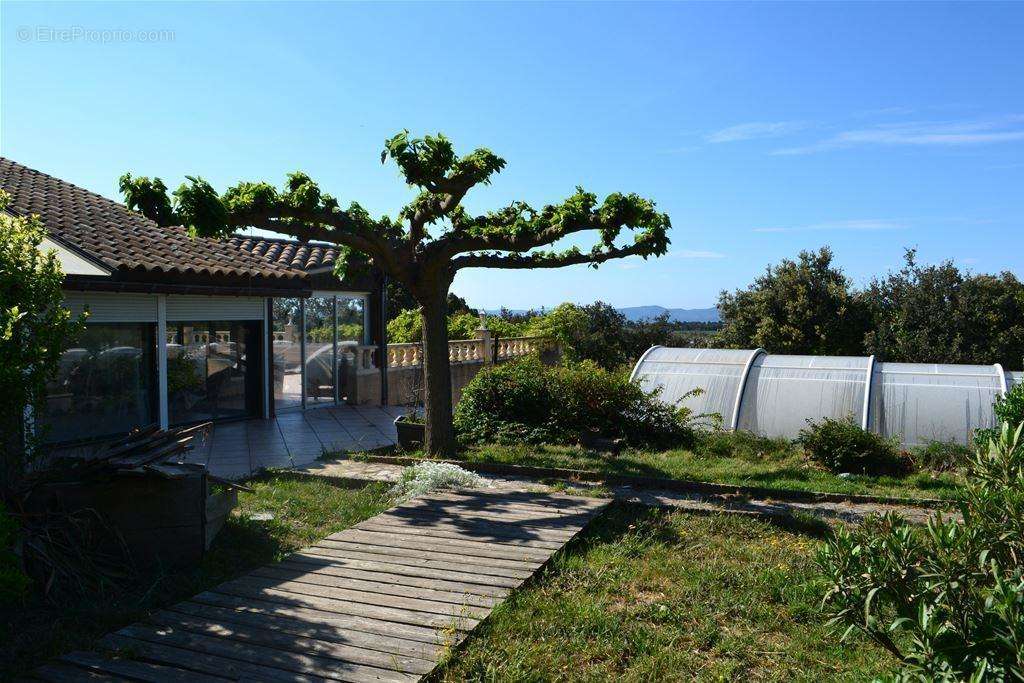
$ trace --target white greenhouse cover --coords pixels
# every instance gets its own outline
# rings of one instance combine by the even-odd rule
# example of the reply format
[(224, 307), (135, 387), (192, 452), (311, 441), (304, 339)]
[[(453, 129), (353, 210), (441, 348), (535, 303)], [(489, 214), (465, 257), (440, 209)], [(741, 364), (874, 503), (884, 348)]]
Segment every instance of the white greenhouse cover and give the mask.
[(818, 420), (825, 417), (837, 419), (850, 418), (863, 426), (866, 388), (871, 359), (862, 357), (801, 356), (790, 355), (761, 355), (752, 365), (742, 399), (737, 428), (772, 437), (796, 438), (809, 419)]
[[(661, 389), (660, 400), (674, 404), (681, 402), (698, 414), (720, 413), (725, 428), (748, 430), (763, 436), (794, 438), (810, 419), (851, 417), (856, 424), (886, 436), (897, 436), (905, 446), (922, 445), (935, 440), (969, 444), (974, 430), (994, 425), (993, 401), (1010, 387), (1024, 382), (1024, 372), (1007, 372), (999, 365), (969, 365), (880, 363), (869, 357), (770, 355), (761, 350), (702, 349), (653, 347), (637, 362), (632, 375), (646, 390)], [(705, 391), (700, 397), (681, 398), (697, 387)]]
[(994, 366), (935, 364), (879, 363), (873, 376), (871, 412), (869, 422), (872, 430), (887, 437), (898, 436), (905, 446), (922, 445), (932, 441), (953, 441), (968, 444), (974, 429), (994, 426), (995, 418), (991, 405), (1002, 392), (1004, 374)]
[[(734, 427), (733, 420), (742, 381), (752, 360), (764, 352), (757, 350), (706, 349), (674, 348), (657, 346), (650, 349), (641, 359), (633, 371), (633, 375), (647, 391), (661, 387), (660, 399), (665, 402), (689, 407), (696, 415), (720, 415), (724, 427)], [(688, 392), (698, 388), (704, 391), (701, 395), (684, 398)]]

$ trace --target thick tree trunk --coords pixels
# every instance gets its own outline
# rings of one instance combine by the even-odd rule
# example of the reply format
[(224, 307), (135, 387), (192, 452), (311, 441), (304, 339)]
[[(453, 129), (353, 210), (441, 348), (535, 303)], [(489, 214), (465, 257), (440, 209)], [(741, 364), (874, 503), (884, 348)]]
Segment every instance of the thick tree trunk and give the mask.
[(452, 420), (452, 395), (447, 328), (447, 310), (446, 291), (421, 303), (421, 313), (423, 333), (424, 402), (426, 411), (426, 430), (424, 447), (427, 453), (433, 455), (449, 455), (455, 450), (455, 443)]

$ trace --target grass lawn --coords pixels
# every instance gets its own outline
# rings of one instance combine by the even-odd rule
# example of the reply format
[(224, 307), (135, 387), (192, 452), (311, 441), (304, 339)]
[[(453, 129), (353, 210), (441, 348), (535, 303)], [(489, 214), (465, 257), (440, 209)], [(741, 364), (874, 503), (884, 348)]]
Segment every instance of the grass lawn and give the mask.
[(805, 530), (785, 530), (759, 520), (734, 516), (703, 516), (617, 504), (594, 523), (585, 535), (555, 559), (543, 576), (502, 605), (435, 678), (446, 681), (624, 680), (629, 681), (678, 680), (869, 680), (893, 667), (893, 660), (879, 648), (863, 639), (840, 645), (837, 635), (824, 626), (818, 608), (823, 591), (812, 560), (821, 528), (810, 523)]
[(953, 498), (960, 478), (952, 473), (915, 472), (905, 477), (875, 477), (858, 475), (842, 478), (808, 461), (799, 449), (783, 440), (764, 439), (741, 434), (719, 434), (703, 437), (695, 448), (658, 451), (628, 449), (615, 456), (573, 446), (487, 445), (468, 447), (455, 457), (471, 462), (494, 462), (507, 464), (576, 469), (611, 474), (683, 479), (760, 487), (855, 494), (869, 494), (900, 497)]
[[(102, 635), (142, 618), (147, 611), (177, 602), (232, 578), (372, 516), (389, 506), (384, 485), (373, 485), (357, 490), (336, 487), (322, 480), (273, 475), (248, 482), (254, 493), (240, 492), (238, 514), (228, 520), (199, 567), (191, 570), (172, 570), (135, 577), (128, 585), (113, 586), (70, 604), (55, 607), (39, 602), (0, 609), (0, 680), (9, 680), (55, 656), (74, 649), (88, 649)], [(269, 521), (255, 521), (248, 517), (259, 512), (270, 512), (274, 518)]]

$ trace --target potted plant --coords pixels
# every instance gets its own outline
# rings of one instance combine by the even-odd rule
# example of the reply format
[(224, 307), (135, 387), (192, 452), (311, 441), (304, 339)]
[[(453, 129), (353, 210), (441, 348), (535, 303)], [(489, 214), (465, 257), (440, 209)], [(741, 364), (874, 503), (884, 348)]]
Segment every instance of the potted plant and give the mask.
[(422, 417), (413, 409), (408, 412), (397, 417), (394, 422), (396, 428), (398, 445), (402, 450), (409, 451), (422, 449), (425, 438), (425, 424)]
[(411, 380), (408, 385), (408, 394), (405, 403), (408, 407), (405, 413), (397, 417), (394, 422), (396, 427), (398, 446), (405, 451), (413, 451), (422, 449), (425, 439), (425, 422), (422, 416), (422, 370), (418, 369), (412, 373)]

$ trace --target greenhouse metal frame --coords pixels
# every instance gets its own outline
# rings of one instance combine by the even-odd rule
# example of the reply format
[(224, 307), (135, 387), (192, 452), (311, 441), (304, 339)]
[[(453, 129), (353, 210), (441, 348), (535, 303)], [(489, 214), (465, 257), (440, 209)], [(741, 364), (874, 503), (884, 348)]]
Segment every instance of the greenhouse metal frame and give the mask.
[(938, 441), (970, 444), (974, 430), (996, 425), (992, 404), (1013, 386), (1024, 382), (1024, 372), (1006, 372), (1001, 365), (970, 365), (891, 363), (876, 361), (874, 356), (822, 356), (769, 354), (763, 349), (703, 349), (654, 346), (644, 353), (630, 374), (647, 390), (658, 389), (661, 401), (685, 406), (698, 415), (719, 417), (723, 428), (748, 431), (767, 437), (796, 438), (808, 420), (851, 419), (863, 428), (889, 438), (897, 437), (904, 446), (916, 446)]

